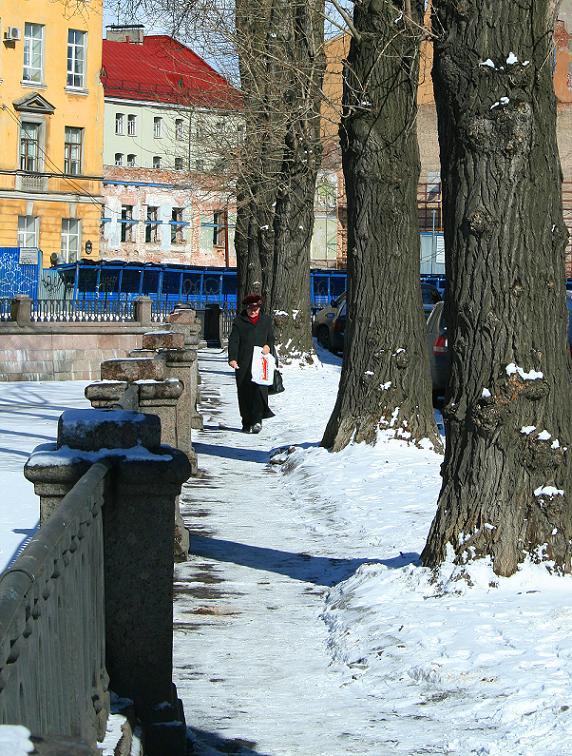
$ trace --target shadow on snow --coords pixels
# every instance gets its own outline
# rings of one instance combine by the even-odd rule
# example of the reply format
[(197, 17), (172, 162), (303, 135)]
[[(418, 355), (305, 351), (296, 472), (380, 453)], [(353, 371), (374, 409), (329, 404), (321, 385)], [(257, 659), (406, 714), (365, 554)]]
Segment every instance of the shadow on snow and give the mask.
[(397, 556), (389, 559), (345, 558), (334, 558), (312, 555), (305, 553), (292, 553), (275, 549), (244, 544), (226, 540), (191, 534), (191, 555), (208, 558), (221, 562), (228, 562), (262, 571), (271, 572), (312, 584), (330, 587), (349, 578), (362, 564), (380, 564), (392, 569), (398, 569), (418, 561), (420, 555), (415, 552), (401, 553)]

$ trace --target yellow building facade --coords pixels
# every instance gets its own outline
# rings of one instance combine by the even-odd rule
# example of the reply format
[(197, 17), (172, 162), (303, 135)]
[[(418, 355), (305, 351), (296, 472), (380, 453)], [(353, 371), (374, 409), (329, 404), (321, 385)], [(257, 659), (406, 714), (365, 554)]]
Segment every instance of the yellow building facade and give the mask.
[(73, 261), (82, 257), (97, 258), (99, 254), (101, 207), (101, 183), (103, 172), (103, 90), (100, 80), (102, 53), (102, 0), (61, 0), (57, 2), (32, 0), (2, 0), (0, 9), (0, 247), (19, 247), (33, 254), (34, 248), (41, 249), (43, 266), (49, 265), (51, 256), (56, 254), (59, 261)]

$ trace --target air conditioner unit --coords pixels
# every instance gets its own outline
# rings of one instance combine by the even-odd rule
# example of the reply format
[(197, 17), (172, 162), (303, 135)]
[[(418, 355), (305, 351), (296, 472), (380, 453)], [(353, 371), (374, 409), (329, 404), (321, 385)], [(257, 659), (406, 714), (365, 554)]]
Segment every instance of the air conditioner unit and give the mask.
[(16, 27), (12, 27), (8, 26), (4, 32), (4, 41), (16, 41), (20, 40), (21, 36), (20, 29)]

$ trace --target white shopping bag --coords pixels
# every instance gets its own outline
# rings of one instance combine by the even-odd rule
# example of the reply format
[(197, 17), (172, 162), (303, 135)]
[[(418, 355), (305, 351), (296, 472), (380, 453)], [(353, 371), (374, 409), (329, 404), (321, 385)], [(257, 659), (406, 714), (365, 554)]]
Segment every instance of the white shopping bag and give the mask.
[(263, 354), (261, 347), (255, 346), (253, 350), (253, 355), (251, 371), (252, 375), (252, 381), (260, 385), (269, 386), (273, 384), (273, 380), (275, 367), (275, 359), (272, 354)]

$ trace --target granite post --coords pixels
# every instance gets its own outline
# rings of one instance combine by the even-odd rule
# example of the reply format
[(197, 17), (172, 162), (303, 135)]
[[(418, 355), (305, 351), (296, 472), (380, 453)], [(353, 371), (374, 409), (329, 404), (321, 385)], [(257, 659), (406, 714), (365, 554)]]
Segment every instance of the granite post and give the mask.
[(172, 681), (173, 561), (173, 525), (176, 499), (183, 483), (191, 473), (187, 457), (177, 449), (161, 445), (161, 431), (159, 417), (121, 410), (68, 410), (60, 417), (57, 445), (42, 445), (26, 465), (26, 475), (48, 495), (51, 483), (56, 483), (58, 496), (61, 487), (80, 477), (95, 462), (104, 461), (110, 465), (104, 510), (104, 573), (105, 577), (106, 659), (111, 689), (117, 694), (134, 702), (136, 715), (143, 725), (144, 751), (149, 756), (186, 756), (186, 730), (183, 710)]

